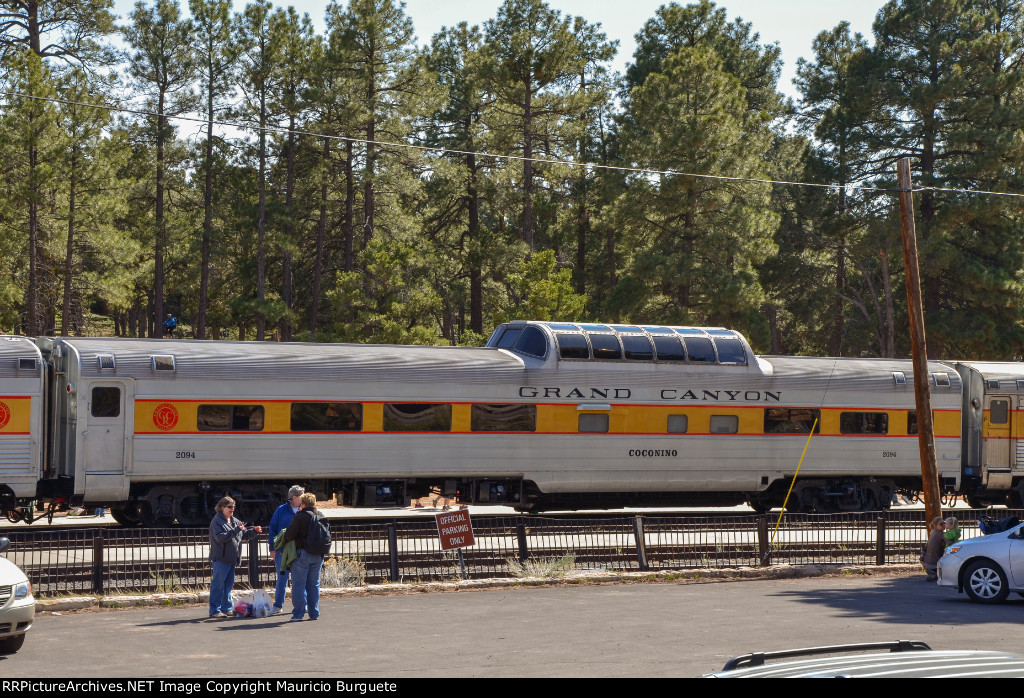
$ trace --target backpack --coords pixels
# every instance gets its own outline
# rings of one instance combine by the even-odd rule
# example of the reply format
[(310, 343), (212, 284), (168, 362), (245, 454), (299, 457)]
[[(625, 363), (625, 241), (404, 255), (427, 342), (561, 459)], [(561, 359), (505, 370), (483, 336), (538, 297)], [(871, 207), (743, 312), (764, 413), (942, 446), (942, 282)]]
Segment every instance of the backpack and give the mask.
[(318, 555), (325, 555), (330, 552), (332, 539), (329, 527), (329, 522), (319, 513), (314, 516), (312, 514), (306, 541), (304, 548), (307, 553)]

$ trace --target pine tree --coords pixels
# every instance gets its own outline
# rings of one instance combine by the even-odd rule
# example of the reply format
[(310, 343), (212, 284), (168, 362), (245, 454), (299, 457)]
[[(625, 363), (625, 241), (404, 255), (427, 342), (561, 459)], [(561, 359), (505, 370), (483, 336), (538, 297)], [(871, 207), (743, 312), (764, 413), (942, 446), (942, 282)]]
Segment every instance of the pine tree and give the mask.
[(237, 57), (231, 32), (230, 0), (188, 0), (194, 26), (194, 52), (201, 85), (203, 112), (207, 121), (201, 168), (203, 173), (203, 207), (204, 215), (201, 245), (200, 285), (197, 321), (195, 331), (195, 337), (202, 340), (206, 337), (210, 274), (211, 247), (213, 243), (214, 155), (214, 122), (225, 107), (224, 102), (229, 95), (232, 75)]
[(156, 113), (149, 119), (152, 140), (156, 150), (154, 184), (155, 188), (153, 312), (151, 332), (158, 333), (164, 317), (164, 295), (165, 275), (164, 258), (168, 235), (165, 193), (167, 168), (166, 151), (175, 131), (169, 117), (186, 112), (193, 107), (191, 89), (195, 66), (190, 40), (192, 29), (191, 21), (181, 19), (179, 6), (176, 0), (156, 0), (154, 6), (148, 9), (139, 2), (131, 15), (131, 24), (125, 31), (125, 37), (132, 49), (128, 71), (138, 87), (147, 97), (147, 106)]

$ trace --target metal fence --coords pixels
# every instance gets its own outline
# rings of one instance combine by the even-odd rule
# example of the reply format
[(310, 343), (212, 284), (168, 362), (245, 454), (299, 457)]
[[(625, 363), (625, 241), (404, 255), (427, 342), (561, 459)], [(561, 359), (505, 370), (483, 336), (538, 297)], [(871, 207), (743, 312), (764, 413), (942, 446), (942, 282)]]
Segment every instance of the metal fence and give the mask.
[[(458, 552), (441, 550), (434, 521), (375, 523), (331, 520), (334, 562), (355, 571), (369, 583), (434, 581), (464, 578), (496, 578), (520, 575), (523, 564), (536, 572), (557, 561), (578, 570), (640, 571), (792, 564), (883, 564), (916, 562), (928, 537), (923, 510), (854, 514), (820, 515), (803, 514), (693, 517), (679, 516), (609, 515), (591, 517), (479, 516), (473, 520), (475, 544)], [(207, 588), (210, 581), (208, 533), (205, 529), (169, 529), (77, 528), (60, 530), (20, 529), (5, 533), (13, 542), (6, 555), (29, 575), (37, 594), (166, 592)], [(237, 579), (239, 585), (262, 587), (273, 585), (274, 564), (264, 537), (249, 542)], [(980, 535), (977, 522), (980, 515), (1024, 517), (1022, 510), (956, 510), (964, 538)]]

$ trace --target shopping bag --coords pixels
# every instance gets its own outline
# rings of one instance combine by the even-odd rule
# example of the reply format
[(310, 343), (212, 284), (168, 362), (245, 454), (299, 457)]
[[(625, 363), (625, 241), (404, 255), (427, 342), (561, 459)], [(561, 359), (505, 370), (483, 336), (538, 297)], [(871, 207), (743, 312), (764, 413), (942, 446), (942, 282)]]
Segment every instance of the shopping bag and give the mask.
[(253, 593), (252, 611), (251, 614), (254, 617), (266, 617), (272, 614), (272, 601), (270, 596), (267, 591), (260, 589)]
[(234, 596), (233, 609), (236, 615), (245, 616), (251, 616), (254, 599), (254, 592), (247, 592), (245, 593), (240, 593)]

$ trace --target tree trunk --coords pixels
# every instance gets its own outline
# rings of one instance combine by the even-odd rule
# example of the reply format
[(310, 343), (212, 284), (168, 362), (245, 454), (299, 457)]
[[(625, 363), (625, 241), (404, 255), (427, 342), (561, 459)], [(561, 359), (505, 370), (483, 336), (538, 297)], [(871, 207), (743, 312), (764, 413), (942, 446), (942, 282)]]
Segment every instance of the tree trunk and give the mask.
[(78, 145), (73, 143), (70, 164), (68, 215), (68, 227), (66, 253), (64, 268), (64, 283), (62, 304), (61, 335), (68, 336), (70, 328), (72, 281), (74, 258), (74, 246), (76, 211), (78, 154)]
[(312, 301), (309, 322), (309, 332), (315, 337), (316, 333), (321, 292), (322, 273), (329, 189), (328, 185), (330, 169), (330, 138), (324, 138), (322, 155), (323, 171), (321, 182), (319, 219), (317, 229), (314, 269), (312, 284)]
[(479, 232), (479, 197), (477, 189), (477, 169), (475, 155), (470, 153), (467, 157), (467, 165), (469, 172), (469, 180), (467, 192), (468, 202), (470, 250), (469, 260), (470, 274), (470, 329), (477, 334), (483, 334), (482, 281), (482, 276)]
[(295, 115), (290, 115), (287, 156), (286, 197), (286, 213), (282, 262), (282, 297), (286, 310), (279, 323), (280, 332), (282, 341), (292, 341), (292, 326), (290, 316), (293, 306), (293, 285), (291, 269), (292, 254), (291, 247), (294, 231), (293, 217), (294, 213), (295, 163)]
[[(38, 239), (39, 235), (38, 206), (34, 172), (38, 164), (38, 151), (33, 142), (29, 144), (29, 157), (30, 177), (33, 184), (28, 203), (29, 209), (29, 285), (27, 295), (26, 322), (22, 332), (30, 337), (40, 334), (38, 314), (39, 304), (40, 264)], [(34, 118), (30, 117), (30, 126)]]
[(157, 328), (161, 328), (164, 317), (164, 262), (163, 258), (164, 234), (164, 147), (165, 125), (166, 121), (164, 115), (165, 95), (162, 88), (158, 100), (158, 123), (156, 177), (156, 203), (154, 277), (153, 316), (154, 321), (150, 336), (161, 336)]
[(199, 309), (196, 332), (196, 339), (206, 339), (206, 329), (210, 273), (210, 259), (212, 230), (213, 148), (213, 117), (214, 97), (213, 93), (214, 81), (211, 73), (207, 87), (207, 112), (208, 116), (207, 129), (207, 138), (205, 150), (204, 217), (203, 234), (201, 248), (201, 269)]
[(532, 129), (532, 75), (528, 72), (524, 79), (525, 95), (524, 118), (524, 160), (523, 164), (524, 192), (522, 238), (527, 245), (530, 252), (534, 250), (533, 192), (533, 179), (532, 158), (533, 154)]
[(265, 300), (265, 236), (266, 186), (265, 176), (266, 160), (265, 128), (266, 122), (266, 90), (262, 89), (260, 96), (260, 106), (259, 163), (258, 226), (258, 234), (257, 293), (258, 303), (256, 335), (256, 342), (265, 340), (266, 320), (264, 304)]
[(344, 168), (346, 183), (345, 212), (344, 216), (343, 229), (345, 248), (345, 272), (352, 272), (354, 268), (354, 221), (355, 187), (353, 172), (354, 146), (352, 140), (347, 140), (346, 145), (346, 155)]
[(363, 238), (364, 250), (368, 247), (374, 233), (374, 180), (376, 159), (375, 134), (375, 104), (376, 90), (375, 85), (374, 52), (371, 48), (368, 61), (369, 69), (368, 82), (366, 96), (366, 105), (369, 111), (369, 119), (366, 125), (366, 158), (364, 192), (364, 227)]

